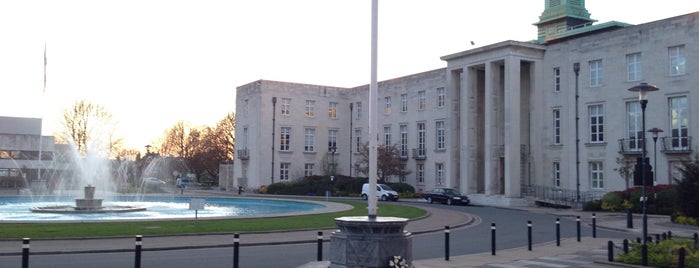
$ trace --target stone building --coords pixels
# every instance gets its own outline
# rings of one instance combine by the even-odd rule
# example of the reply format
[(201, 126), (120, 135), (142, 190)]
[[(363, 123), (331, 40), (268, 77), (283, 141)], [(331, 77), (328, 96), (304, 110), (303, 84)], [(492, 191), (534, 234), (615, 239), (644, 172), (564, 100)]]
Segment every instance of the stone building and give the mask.
[[(661, 90), (650, 93), (646, 114), (646, 130), (658, 128), (663, 130), (655, 141), (647, 134), (647, 153), (656, 175), (655, 184), (669, 184), (679, 177), (678, 167), (682, 160), (691, 158), (696, 150), (691, 136), (699, 132), (699, 125), (691, 112), (699, 103), (697, 88), (699, 77), (691, 75), (699, 54), (699, 12), (637, 25), (613, 21), (596, 24), (585, 7), (584, 1), (546, 1), (546, 6), (537, 23), (537, 39), (525, 42), (509, 40), (440, 57), (447, 63), (444, 68), (379, 82), (377, 108), (379, 144), (397, 144), (410, 175), (390, 180), (407, 182), (423, 192), (439, 186), (454, 187), (471, 196), (474, 202), (507, 205), (519, 204), (524, 196), (562, 195), (555, 198), (579, 201), (626, 188), (626, 182), (617, 170), (624, 163), (634, 163), (641, 154), (642, 114), (637, 94), (628, 90), (642, 82), (657, 85)], [(368, 85), (348, 88), (259, 80), (236, 88), (236, 154), (234, 173), (235, 184), (255, 188), (275, 182), (293, 180), (310, 174), (321, 175), (324, 164), (336, 162), (339, 174), (359, 176), (351, 167), (357, 160), (357, 146), (368, 140)]]

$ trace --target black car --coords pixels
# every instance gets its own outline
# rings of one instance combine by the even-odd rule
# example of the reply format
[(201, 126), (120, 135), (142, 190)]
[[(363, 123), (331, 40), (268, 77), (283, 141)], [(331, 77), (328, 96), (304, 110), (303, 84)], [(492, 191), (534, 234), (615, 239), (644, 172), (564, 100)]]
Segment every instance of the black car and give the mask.
[(451, 188), (435, 188), (429, 192), (423, 194), (423, 197), (431, 203), (435, 202), (439, 202), (444, 203), (448, 205), (454, 205), (458, 204), (463, 205), (467, 205), (471, 202), (467, 196), (461, 194), (458, 190)]

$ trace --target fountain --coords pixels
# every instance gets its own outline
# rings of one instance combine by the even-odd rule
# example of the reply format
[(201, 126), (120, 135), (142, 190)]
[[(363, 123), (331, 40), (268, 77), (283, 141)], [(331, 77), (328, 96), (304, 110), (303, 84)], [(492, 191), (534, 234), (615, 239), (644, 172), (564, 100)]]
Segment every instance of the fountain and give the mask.
[(94, 199), (95, 191), (95, 186), (89, 185), (84, 187), (84, 198), (75, 199), (75, 206), (56, 206), (34, 207), (30, 209), (32, 212), (39, 213), (121, 213), (128, 212), (145, 211), (146, 208), (135, 207), (131, 206), (102, 206), (103, 199)]

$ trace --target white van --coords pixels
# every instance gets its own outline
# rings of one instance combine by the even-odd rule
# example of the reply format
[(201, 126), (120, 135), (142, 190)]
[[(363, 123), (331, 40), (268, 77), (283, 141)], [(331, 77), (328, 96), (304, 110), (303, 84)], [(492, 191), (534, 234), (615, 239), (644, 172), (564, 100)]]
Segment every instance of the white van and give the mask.
[[(398, 201), (399, 197), (397, 192), (388, 186), (384, 184), (378, 184), (376, 185), (377, 189), (376, 193), (378, 198), (383, 201), (390, 200), (394, 201)], [(369, 189), (370, 185), (369, 183), (364, 183), (362, 189), (362, 191), (361, 196), (363, 200), (367, 200), (368, 198), (370, 187)]]

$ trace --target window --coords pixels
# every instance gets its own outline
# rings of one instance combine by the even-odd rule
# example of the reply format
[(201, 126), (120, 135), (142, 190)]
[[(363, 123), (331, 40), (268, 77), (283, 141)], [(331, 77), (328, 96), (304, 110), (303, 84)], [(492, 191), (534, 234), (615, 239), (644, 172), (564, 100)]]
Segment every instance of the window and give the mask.
[(389, 126), (384, 126), (383, 130), (384, 132), (384, 144), (386, 147), (390, 147), (391, 145), (391, 127)]
[(590, 170), (591, 188), (594, 189), (603, 189), (604, 187), (604, 180), (603, 163), (601, 162), (590, 162)]
[(439, 185), (444, 185), (445, 172), (444, 167), (444, 163), (436, 163), (435, 167), (436, 171), (436, 184)]
[(424, 174), (425, 170), (424, 168), (424, 164), (419, 163), (416, 167), (417, 173), (416, 171), (417, 179), (417, 183), (420, 184), (424, 184)]
[(601, 86), (602, 84), (602, 60), (595, 60), (589, 62), (590, 74), (590, 86)]
[(436, 149), (438, 150), (442, 150), (446, 149), (446, 144), (445, 139), (446, 135), (445, 126), (445, 121), (436, 121), (435, 128), (436, 126)]
[(408, 95), (406, 94), (402, 94), (401, 97), (401, 112), (407, 112), (408, 108)]
[(641, 53), (639, 52), (640, 53), (635, 53), (629, 54), (626, 56), (627, 64), (627, 80), (630, 81), (637, 81), (641, 80), (642, 76)]
[(333, 149), (337, 150), (337, 140), (338, 130), (336, 129), (330, 129), (332, 130), (328, 130), (328, 150), (329, 152), (333, 150)]
[(406, 173), (407, 168), (407, 164), (400, 164), (400, 168), (401, 172), (399, 175), (399, 178), (401, 182), (406, 182), (406, 177), (407, 171)]
[(561, 186), (560, 173), (560, 162), (556, 161), (554, 162), (553, 163), (553, 175), (554, 187), (559, 187)]
[(304, 147), (304, 151), (308, 152), (312, 152), (315, 151), (315, 129), (313, 128), (305, 128), (304, 141), (305, 139)]
[(403, 159), (408, 157), (408, 125), (406, 124), (402, 124), (399, 126), (400, 136), (400, 155)]
[(686, 73), (686, 62), (684, 52), (684, 45), (676, 46), (668, 48), (670, 75), (681, 75)]
[(291, 99), (289, 98), (282, 98), (281, 106), (281, 110), (280, 111), (282, 115), (290, 115), (290, 111)]
[(360, 129), (356, 129), (355, 132), (355, 137), (356, 141), (355, 146), (355, 152), (360, 152), (362, 147), (362, 143), (361, 138), (362, 132)]
[(392, 97), (388, 96), (384, 98), (385, 100), (385, 111), (383, 111), (387, 114), (391, 113), (391, 98)]
[(288, 181), (289, 179), (289, 175), (290, 163), (286, 162), (282, 162), (281, 164), (280, 162), (280, 178), (278, 178), (282, 181)]
[(280, 150), (283, 151), (289, 151), (290, 149), (290, 141), (291, 127), (283, 127), (281, 128), (280, 139), (281, 137), (280, 144)]
[(445, 106), (445, 93), (446, 95), (445, 89), (444, 87), (440, 87), (436, 89), (437, 95), (437, 107), (441, 108)]
[(331, 118), (337, 118), (337, 107), (338, 103), (336, 102), (330, 102), (328, 108), (328, 117)]
[(243, 135), (242, 139), (243, 139), (242, 143), (242, 147), (243, 149), (247, 149), (248, 147), (248, 142), (249, 138), (248, 136), (249, 134), (248, 129), (249, 128), (245, 127), (243, 129)]
[(560, 145), (561, 143), (561, 114), (560, 109), (554, 109), (553, 112), (553, 123), (552, 121), (553, 127), (552, 140), (554, 145)]
[(306, 100), (305, 111), (305, 116), (308, 117), (314, 117), (314, 113), (315, 101), (311, 100)]
[(553, 86), (554, 92), (560, 92), (560, 78), (561, 80), (560, 73), (560, 67), (559, 69), (558, 67), (553, 69), (553, 76), (554, 88)]
[(426, 95), (425, 91), (419, 91), (418, 94), (418, 110), (424, 110), (426, 107)]
[(627, 127), (628, 149), (631, 151), (642, 151), (642, 140), (643, 136), (642, 129), (642, 116), (640, 104), (638, 101), (626, 102), (627, 120)]
[(362, 113), (362, 103), (360, 102), (356, 102), (356, 118), (357, 120), (361, 119)]
[(675, 97), (669, 98), (670, 117), (671, 133), (671, 141), (673, 149), (688, 149), (689, 144), (688, 129), (688, 111), (687, 96), (682, 96), (680, 97)]
[(418, 135), (418, 156), (425, 156), (426, 154), (425, 146), (426, 134), (425, 123), (419, 122), (421, 123), (417, 123)]
[(306, 163), (304, 166), (304, 174), (307, 178), (308, 177), (313, 175), (313, 172), (314, 164), (310, 163)]
[(592, 105), (588, 107), (589, 115), (589, 141), (592, 143), (599, 143), (604, 142), (604, 114), (603, 107), (600, 103), (599, 105)]

